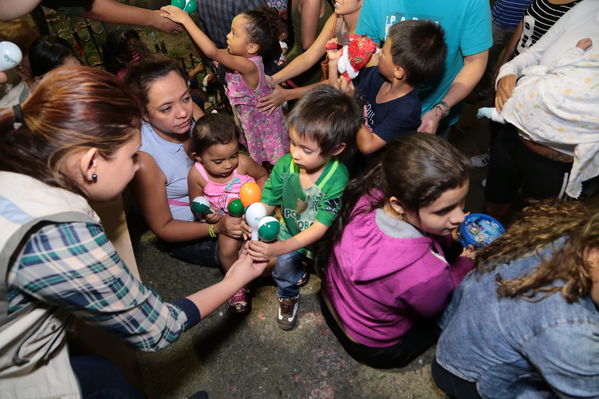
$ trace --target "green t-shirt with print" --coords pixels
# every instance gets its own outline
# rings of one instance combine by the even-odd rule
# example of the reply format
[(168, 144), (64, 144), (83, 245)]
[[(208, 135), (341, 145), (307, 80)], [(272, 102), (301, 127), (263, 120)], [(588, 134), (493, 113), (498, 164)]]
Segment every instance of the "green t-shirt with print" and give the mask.
[[(281, 206), (282, 222), (278, 239), (282, 241), (290, 238), (309, 228), (315, 220), (327, 226), (331, 226), (341, 207), (341, 197), (349, 179), (346, 167), (335, 158), (331, 159), (314, 185), (306, 188), (301, 187), (298, 167), (293, 161), (290, 154), (286, 154), (276, 163), (264, 188), (261, 201), (268, 205)], [(310, 250), (306, 248), (299, 251), (312, 258)]]

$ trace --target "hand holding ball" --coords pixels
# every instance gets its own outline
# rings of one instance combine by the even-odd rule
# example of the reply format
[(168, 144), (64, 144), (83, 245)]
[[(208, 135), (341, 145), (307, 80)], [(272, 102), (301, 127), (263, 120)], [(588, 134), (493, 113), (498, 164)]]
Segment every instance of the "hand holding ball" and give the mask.
[(197, 1), (195, 0), (172, 0), (170, 4), (181, 9), (191, 14), (192, 13), (196, 10), (197, 6)]
[(213, 213), (213, 212), (210, 206), (210, 203), (207, 198), (202, 196), (198, 196), (193, 199), (192, 204), (192, 209), (198, 214), (200, 214)]

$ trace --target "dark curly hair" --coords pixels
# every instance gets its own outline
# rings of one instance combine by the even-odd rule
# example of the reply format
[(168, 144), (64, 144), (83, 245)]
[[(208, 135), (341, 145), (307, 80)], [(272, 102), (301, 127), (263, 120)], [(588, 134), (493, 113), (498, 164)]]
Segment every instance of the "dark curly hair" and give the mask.
[(264, 5), (259, 8), (254, 10), (247, 10), (241, 13), (249, 19), (249, 23), (247, 27), (248, 39), (253, 43), (258, 44), (259, 48), (258, 54), (263, 58), (265, 66), (270, 64), (281, 56), (281, 49), (279, 43), (280, 24), (279, 23), (279, 15), (277, 9)]
[[(506, 282), (498, 275), (498, 295), (504, 297), (518, 297), (531, 298), (540, 293), (546, 293), (540, 300), (556, 292), (560, 292), (568, 302), (573, 302), (590, 293), (592, 282), (590, 275), (590, 267), (587, 258), (590, 249), (599, 247), (599, 213), (580, 202), (570, 202), (554, 200), (545, 200), (533, 204), (523, 209), (521, 216), (504, 234), (478, 253), (476, 259), (477, 273), (491, 273), (500, 264), (526, 256), (550, 245), (560, 237), (566, 237), (566, 241), (562, 248), (555, 248), (551, 257), (545, 260), (530, 274)], [(552, 282), (563, 280), (563, 285), (554, 286)]]

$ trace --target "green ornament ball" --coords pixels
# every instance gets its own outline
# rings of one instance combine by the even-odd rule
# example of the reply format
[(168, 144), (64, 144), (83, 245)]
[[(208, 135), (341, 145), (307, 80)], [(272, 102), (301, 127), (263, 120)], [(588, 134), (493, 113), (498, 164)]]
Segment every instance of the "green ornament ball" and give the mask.
[(239, 198), (235, 198), (235, 199), (230, 200), (227, 207), (228, 213), (231, 216), (236, 217), (240, 217), (242, 216), (244, 212), (244, 208), (242, 203), (240, 199)]
[(196, 0), (188, 0), (183, 9), (185, 11), (190, 14), (194, 12), (195, 11), (197, 7), (197, 3)]
[(181, 9), (185, 9), (184, 8), (186, 4), (186, 1), (184, 0), (171, 0), (171, 5), (172, 5)]
[(258, 231), (260, 239), (265, 242), (269, 242), (274, 241), (277, 237), (280, 229), (280, 225), (279, 221), (275, 218), (271, 216), (266, 216), (260, 220)]

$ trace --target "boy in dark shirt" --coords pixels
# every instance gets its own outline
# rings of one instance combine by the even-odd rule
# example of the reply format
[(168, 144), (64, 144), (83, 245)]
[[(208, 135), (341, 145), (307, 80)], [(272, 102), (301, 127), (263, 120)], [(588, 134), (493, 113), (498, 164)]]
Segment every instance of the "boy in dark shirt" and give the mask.
[[(353, 82), (358, 93), (364, 99), (364, 123), (357, 135), (357, 148), (363, 155), (375, 154), (388, 142), (399, 137), (403, 134), (416, 131), (421, 123), (421, 102), (416, 87), (439, 76), (443, 69), (447, 48), (442, 27), (433, 21), (420, 20), (409, 20), (394, 24), (389, 29), (387, 39), (378, 60), (378, 65), (364, 69)], [(329, 63), (329, 82), (334, 86), (352, 91), (353, 85), (342, 81), (346, 78), (338, 78), (337, 61), (341, 54), (341, 50), (328, 51)]]

